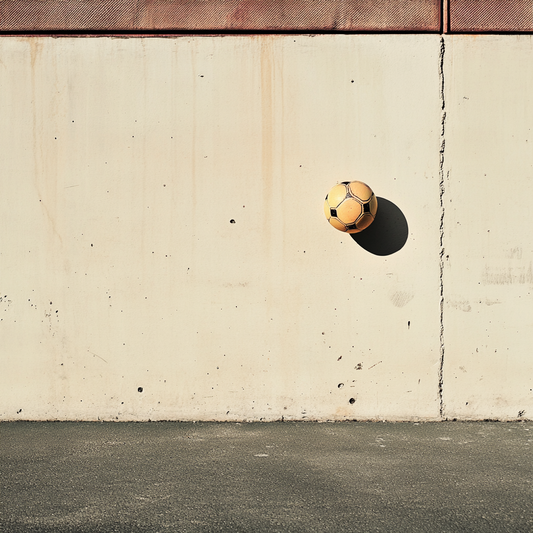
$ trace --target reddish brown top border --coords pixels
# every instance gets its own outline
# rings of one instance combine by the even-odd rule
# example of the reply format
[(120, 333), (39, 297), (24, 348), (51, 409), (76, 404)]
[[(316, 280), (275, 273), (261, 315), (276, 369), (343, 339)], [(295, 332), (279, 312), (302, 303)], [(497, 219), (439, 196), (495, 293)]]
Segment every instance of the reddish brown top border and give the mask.
[(449, 0), (449, 30), (453, 33), (518, 32), (533, 32), (533, 0)]
[(438, 32), (441, 28), (441, 0), (0, 0), (0, 32), (52, 32), (56, 31), (89, 32), (212, 31), (265, 31), (269, 32), (286, 31), (324, 31), (355, 32), (374, 31)]

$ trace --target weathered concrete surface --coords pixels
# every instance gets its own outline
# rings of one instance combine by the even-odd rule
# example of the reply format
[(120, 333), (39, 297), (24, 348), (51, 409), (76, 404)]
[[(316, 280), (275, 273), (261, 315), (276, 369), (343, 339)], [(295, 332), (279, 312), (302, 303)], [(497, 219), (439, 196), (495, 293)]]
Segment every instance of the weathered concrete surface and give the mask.
[(533, 99), (529, 96), (533, 87), (533, 40), (531, 36), (495, 36), (453, 37), (446, 38), (445, 66), (446, 110), (446, 143), (443, 186), (444, 224), (444, 345), (443, 400), (447, 417), (478, 418), (481, 412), (488, 418), (533, 418), (533, 359), (530, 354), (533, 343), (533, 257), (532, 217), (533, 187)]
[[(362, 419), (437, 419), (439, 415), (439, 158), (441, 109), (439, 90), (440, 41), (438, 35), (282, 35), (158, 39), (5, 38), (0, 40), (0, 149), (2, 192), (0, 196), (1, 342), (0, 417), (4, 419), (136, 420), (161, 419), (188, 420)], [(372, 254), (327, 224), (322, 207), (326, 193), (336, 182), (360, 178), (403, 214), (408, 225), (407, 242), (398, 252), (385, 256)]]
[(12, 533), (213, 531), (296, 532), (371, 532), (375, 531), (528, 533), (533, 530), (533, 423), (337, 423), (329, 424), (301, 423), (241, 424), (177, 423), (14, 423), (0, 424), (1, 498), (0, 530)]
[[(348, 35), (249, 35), (245, 36), (136, 39), (86, 38), (0, 38), (0, 360), (0, 420), (348, 420), (529, 419), (533, 412), (533, 242), (530, 229), (533, 200), (533, 37), (529, 36)], [(367, 182), (381, 200), (376, 222), (357, 241), (332, 229), (321, 212), (324, 196), (334, 183), (354, 178)]]

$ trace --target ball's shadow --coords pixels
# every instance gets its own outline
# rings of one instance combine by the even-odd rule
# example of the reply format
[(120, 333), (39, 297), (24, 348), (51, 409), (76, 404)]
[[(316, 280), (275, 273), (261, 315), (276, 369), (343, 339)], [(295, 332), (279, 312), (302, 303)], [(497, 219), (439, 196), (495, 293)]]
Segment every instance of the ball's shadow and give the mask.
[(408, 223), (402, 211), (392, 202), (384, 198), (377, 197), (378, 203), (378, 208), (374, 222), (366, 229), (359, 233), (351, 235), (354, 240), (365, 250), (375, 255), (382, 256), (390, 255), (399, 251), (406, 243), (408, 236)]

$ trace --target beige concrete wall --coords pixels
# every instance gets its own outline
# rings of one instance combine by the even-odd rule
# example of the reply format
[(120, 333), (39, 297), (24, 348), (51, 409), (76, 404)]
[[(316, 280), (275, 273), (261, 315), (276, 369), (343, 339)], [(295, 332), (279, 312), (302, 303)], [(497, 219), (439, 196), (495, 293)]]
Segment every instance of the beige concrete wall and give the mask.
[(533, 42), (531, 36), (492, 36), (460, 37), (447, 38), (446, 63), (446, 129), (445, 258), (444, 281), (446, 307), (444, 311), (445, 340), (444, 399), (448, 416), (460, 418), (533, 418), (533, 239), (531, 235), (533, 191)]
[[(522, 226), (529, 216), (527, 197), (533, 157), (523, 140), (533, 108), (529, 101), (531, 44), (530, 38), (447, 39), (444, 66), (439, 35), (279, 36), (183, 37), (171, 39), (51, 38), (4, 38), (0, 40), (0, 293), (1, 419), (209, 420), (346, 419), (433, 420), (448, 416), (472, 418), (529, 416), (532, 404), (528, 300), (531, 289), (531, 244)], [(382, 200), (382, 221), (401, 211), (409, 227), (406, 244), (391, 255), (378, 255), (328, 225), (321, 210), (324, 196), (336, 182), (354, 179), (365, 180)], [(499, 199), (515, 211), (493, 223)], [(492, 130), (507, 149), (499, 159)], [(442, 73), (447, 117), (442, 130)], [(474, 158), (467, 146), (479, 131)], [(497, 284), (504, 269), (511, 282)], [(513, 99), (503, 98), (506, 86), (512, 87)], [(514, 194), (499, 194), (510, 182)], [(497, 360), (506, 362), (505, 381)], [(379, 240), (387, 239), (382, 222)]]

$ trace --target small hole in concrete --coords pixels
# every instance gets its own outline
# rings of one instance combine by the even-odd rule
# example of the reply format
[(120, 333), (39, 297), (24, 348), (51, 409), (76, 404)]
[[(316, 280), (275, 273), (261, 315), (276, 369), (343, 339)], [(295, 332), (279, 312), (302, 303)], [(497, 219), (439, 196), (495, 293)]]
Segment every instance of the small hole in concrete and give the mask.
[(339, 383), (338, 386), (339, 389), (343, 387), (345, 385), (343, 383)]
[(143, 387), (138, 387), (138, 389), (137, 389), (139, 393), (142, 393), (143, 391)]
[(233, 219), (231, 219), (230, 222), (231, 224), (235, 224), (237, 222)]
[(354, 404), (356, 400), (354, 399), (356, 398), (350, 398), (349, 402), (350, 404)]

